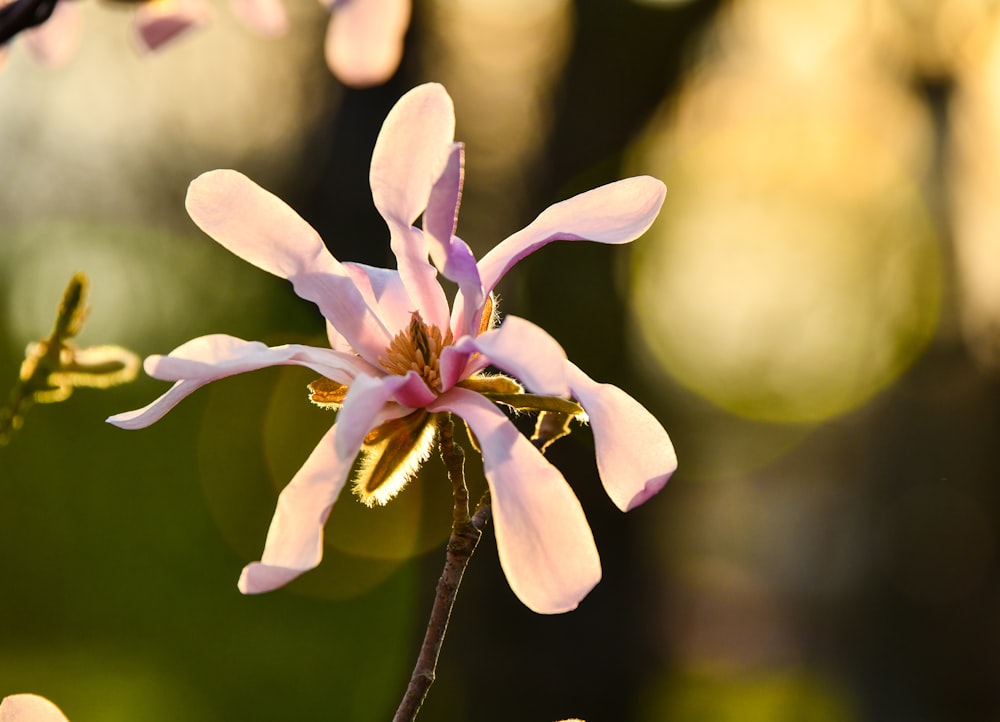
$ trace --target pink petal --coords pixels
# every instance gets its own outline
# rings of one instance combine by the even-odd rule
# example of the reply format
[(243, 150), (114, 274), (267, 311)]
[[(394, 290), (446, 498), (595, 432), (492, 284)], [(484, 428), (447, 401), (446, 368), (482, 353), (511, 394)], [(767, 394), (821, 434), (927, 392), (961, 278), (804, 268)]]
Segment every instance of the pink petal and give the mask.
[(16, 694), (5, 697), (0, 703), (0, 722), (68, 722), (67, 718), (57, 706), (45, 698), (34, 694)]
[(485, 293), (492, 291), (500, 279), (516, 262), (548, 243), (557, 240), (589, 240), (603, 243), (616, 244), (630, 242), (646, 231), (656, 217), (665, 197), (666, 189), (662, 182), (652, 177), (643, 176), (625, 179), (597, 188), (551, 206), (540, 214), (531, 224), (506, 239), (488, 252), (480, 261), (479, 268)]
[(238, 172), (230, 170), (214, 170), (201, 175), (190, 184), (186, 201), (187, 210), (197, 225), (221, 245), (255, 266), (292, 282), (298, 295), (317, 304), (323, 314), (359, 354), (375, 365), (390, 340), (390, 335), (366, 303), (347, 270), (329, 253), (317, 233), (285, 203)]
[(50, 17), (39, 26), (25, 34), (25, 42), (34, 56), (42, 63), (49, 66), (58, 66), (67, 62), (76, 52), (79, 45), (81, 26), (80, 9), (75, 2), (63, 2), (57, 3)]
[(464, 176), (464, 146), (460, 143), (453, 143), (442, 172), (432, 186), (423, 219), (423, 227), (428, 240), (430, 256), (440, 272), (444, 272), (448, 260), (452, 239), (456, 231)]
[(461, 351), (479, 351), (489, 363), (515, 376), (532, 392), (549, 396), (569, 397), (570, 391), (565, 370), (567, 361), (565, 352), (556, 340), (540, 327), (524, 319), (508, 315), (500, 326), (477, 337), (465, 336), (454, 346)]
[(120, 428), (131, 430), (148, 427), (159, 420), (182, 400), (199, 388), (216, 379), (206, 378), (193, 380), (184, 380), (176, 382), (168, 391), (146, 406), (136, 410), (120, 413), (107, 418), (107, 422)]
[[(336, 439), (337, 448), (343, 456), (351, 450), (359, 448), (365, 436), (375, 425), (374, 420), (379, 417), (392, 418), (405, 415), (410, 408), (422, 407), (433, 400), (435, 396), (416, 373), (412, 371), (405, 376), (392, 375), (376, 377), (362, 375), (357, 377), (351, 385), (338, 414), (337, 424), (339, 429)], [(415, 395), (419, 393), (414, 387), (424, 390), (420, 402), (406, 408), (390, 403), (400, 393)]]
[(628, 511), (642, 504), (663, 488), (677, 467), (677, 460), (673, 445), (663, 427), (639, 402), (614, 385), (596, 383), (572, 363), (568, 362), (566, 368), (573, 395), (589, 415), (593, 433), (598, 469), (604, 487), (612, 501), (623, 511)]
[(364, 87), (385, 83), (395, 72), (403, 55), (404, 37), (410, 20), (411, 0), (341, 0), (333, 3), (333, 14), (328, 29), (325, 47), (327, 63), (333, 74), (345, 84), (356, 87)]
[(261, 560), (245, 566), (238, 583), (239, 590), (246, 595), (270, 591), (284, 585), (304, 572), (317, 566), (322, 558), (323, 540), (323, 526), (349, 474), (358, 449), (349, 454), (338, 455), (334, 441), (336, 424), (322, 438), (305, 463), (279, 495), (276, 510), (267, 535)]
[(210, 13), (203, 0), (151, 0), (141, 4), (136, 10), (134, 22), (134, 37), (140, 53), (157, 50), (194, 27), (205, 24), (210, 18)]
[(246, 26), (263, 35), (272, 37), (282, 35), (288, 30), (289, 22), (282, 0), (230, 0), (230, 7), (235, 17)]
[(526, 606), (538, 613), (560, 613), (574, 609), (600, 579), (601, 571), (599, 558), (590, 529), (579, 502), (562, 476), (494, 405), (478, 394), (456, 387), (444, 395), (428, 409), (432, 411), (450, 411), (462, 417), (476, 435), (482, 449), (484, 468), (491, 492), (493, 517), (500, 561), (512, 590)]
[(244, 372), (276, 365), (298, 365), (307, 367), (324, 376), (343, 383), (350, 383), (357, 374), (370, 372), (367, 364), (355, 357), (330, 350), (298, 345), (288, 345), (270, 348), (260, 342), (250, 342), (230, 336), (218, 334), (197, 338), (184, 344), (165, 356), (152, 356), (146, 359), (144, 366), (149, 375), (160, 380), (177, 381), (167, 392), (143, 408), (109, 417), (107, 421), (121, 428), (130, 429), (144, 428), (156, 422), (193, 391), (215, 380)]
[(375, 205), (390, 229), (391, 247), (397, 260), (397, 267), (409, 294), (426, 323), (445, 328), (449, 318), (447, 299), (437, 280), (437, 271), (428, 261), (428, 245), (424, 234), (411, 225), (425, 209), (434, 183), (441, 175), (449, 159), (454, 130), (454, 109), (451, 99), (441, 85), (432, 83), (419, 86), (405, 94), (388, 114), (374, 148), (370, 173), (370, 181)]
[(417, 309), (416, 304), (411, 300), (399, 272), (394, 270), (347, 262), (344, 266), (351, 275), (369, 307), (373, 309), (389, 332), (393, 334), (408, 327), (412, 312)]

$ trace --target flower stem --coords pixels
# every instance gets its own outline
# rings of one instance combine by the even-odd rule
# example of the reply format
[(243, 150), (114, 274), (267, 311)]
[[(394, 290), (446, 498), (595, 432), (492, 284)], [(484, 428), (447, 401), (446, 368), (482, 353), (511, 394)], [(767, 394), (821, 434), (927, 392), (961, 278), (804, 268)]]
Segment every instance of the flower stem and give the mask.
[(445, 566), (439, 581), (425, 636), (405, 695), (394, 717), (394, 722), (408, 722), (414, 720), (435, 677), (435, 669), (454, 602), (466, 567), (479, 541), (483, 528), (489, 519), (491, 509), (488, 497), (481, 502), (474, 515), (470, 517), (469, 496), (464, 477), (464, 450), (454, 442), (454, 425), (450, 416), (445, 414), (439, 426), (439, 450), (454, 491), (454, 518), (451, 536), (448, 542)]

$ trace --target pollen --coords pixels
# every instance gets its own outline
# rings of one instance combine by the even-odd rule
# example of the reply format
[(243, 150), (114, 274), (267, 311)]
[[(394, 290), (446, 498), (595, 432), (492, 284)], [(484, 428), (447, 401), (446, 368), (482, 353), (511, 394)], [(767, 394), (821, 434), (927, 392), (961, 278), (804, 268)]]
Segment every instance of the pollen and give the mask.
[(425, 324), (418, 311), (413, 311), (409, 325), (394, 337), (387, 348), (384, 356), (379, 357), (379, 361), (385, 370), (394, 375), (404, 375), (410, 371), (416, 371), (432, 389), (441, 391), (441, 382), (439, 364), (442, 350), (453, 343), (453, 336), (450, 330), (444, 333), (439, 328)]

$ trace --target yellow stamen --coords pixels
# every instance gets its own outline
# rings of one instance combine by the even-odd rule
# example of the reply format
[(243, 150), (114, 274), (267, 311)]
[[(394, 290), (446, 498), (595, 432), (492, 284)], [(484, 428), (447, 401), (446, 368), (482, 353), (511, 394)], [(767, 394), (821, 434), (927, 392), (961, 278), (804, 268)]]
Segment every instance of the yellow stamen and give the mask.
[(412, 370), (417, 372), (432, 389), (441, 390), (441, 383), (439, 366), (441, 350), (453, 343), (453, 336), (450, 328), (444, 335), (438, 327), (425, 325), (418, 311), (413, 311), (409, 326), (394, 337), (387, 348), (385, 356), (380, 357), (379, 361), (389, 374), (404, 375)]

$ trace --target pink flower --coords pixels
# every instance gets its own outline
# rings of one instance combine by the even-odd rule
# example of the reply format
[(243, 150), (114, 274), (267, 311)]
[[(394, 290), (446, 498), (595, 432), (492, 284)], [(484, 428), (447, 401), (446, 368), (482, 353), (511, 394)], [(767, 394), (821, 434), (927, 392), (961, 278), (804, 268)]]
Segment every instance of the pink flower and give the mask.
[[(570, 362), (552, 336), (528, 321), (511, 315), (496, 326), (492, 290), (515, 262), (553, 240), (586, 240), (624, 244), (643, 234), (658, 213), (666, 192), (662, 182), (649, 177), (628, 178), (550, 206), (526, 227), (504, 240), (477, 262), (467, 245), (454, 235), (463, 178), (463, 145), (453, 142), (455, 118), (451, 99), (439, 84), (427, 84), (408, 92), (389, 113), (374, 149), (370, 177), (374, 203), (389, 227), (397, 271), (336, 261), (317, 234), (290, 207), (236, 171), (216, 169), (192, 181), (185, 204), (193, 220), (217, 242), (257, 267), (291, 281), (297, 295), (316, 303), (326, 320), (331, 349), (289, 344), (272, 348), (225, 335), (204, 336), (144, 362), (147, 373), (175, 385), (148, 407), (110, 417), (109, 422), (131, 430), (152, 424), (194, 390), (219, 378), (278, 364), (304, 365), (322, 376), (309, 387), (314, 402), (340, 410), (335, 423), (280, 495), (261, 560), (245, 567), (238, 586), (245, 593), (265, 592), (285, 584), (321, 562), (323, 525), (360, 454), (363, 461), (354, 485), (366, 503), (383, 503), (401, 488), (432, 447), (438, 416), (449, 412), (463, 419), (477, 441), (490, 491), (500, 561), (513, 592), (531, 609), (545, 614), (572, 610), (601, 578), (600, 560), (581, 505), (558, 470), (520, 433), (497, 404), (589, 417), (594, 433), (598, 468), (605, 488), (617, 507), (628, 511), (661, 490), (676, 467), (676, 457), (665, 430), (639, 403), (616, 387), (595, 382)], [(439, 272), (459, 287), (451, 308), (437, 277)], [(511, 378), (482, 373), (490, 364), (517, 377), (532, 394)], [(423, 214), (422, 230), (412, 224)]]
[(0, 722), (68, 722), (67, 718), (56, 705), (44, 698), (33, 694), (16, 694), (4, 698), (0, 703)]

